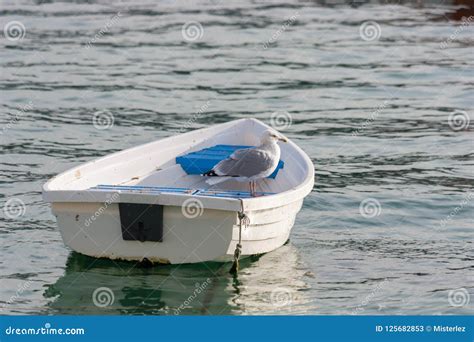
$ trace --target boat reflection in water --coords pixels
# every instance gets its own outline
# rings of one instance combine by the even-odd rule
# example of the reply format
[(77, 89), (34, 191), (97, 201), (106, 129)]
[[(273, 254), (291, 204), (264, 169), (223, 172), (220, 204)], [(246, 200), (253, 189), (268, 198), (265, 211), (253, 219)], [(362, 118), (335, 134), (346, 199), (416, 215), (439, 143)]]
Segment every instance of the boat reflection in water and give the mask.
[(72, 252), (68, 259), (65, 274), (54, 284), (49, 286), (44, 295), (51, 300), (48, 311), (53, 314), (96, 314), (173, 315), (212, 315), (302, 313), (309, 311), (309, 300), (305, 298), (305, 290), (308, 286), (303, 279), (308, 275), (299, 262), (296, 250), (290, 243), (277, 250), (262, 256), (248, 258), (241, 261), (241, 269), (238, 277), (234, 278), (228, 273), (231, 263), (216, 263), (212, 262), (196, 264), (146, 266), (133, 263), (103, 259), (96, 259)]

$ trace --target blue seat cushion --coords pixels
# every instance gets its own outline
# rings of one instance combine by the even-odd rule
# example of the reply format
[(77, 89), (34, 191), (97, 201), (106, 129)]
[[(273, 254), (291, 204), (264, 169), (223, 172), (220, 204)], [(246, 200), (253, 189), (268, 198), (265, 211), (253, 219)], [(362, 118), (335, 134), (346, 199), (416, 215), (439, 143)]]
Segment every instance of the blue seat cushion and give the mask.
[[(253, 146), (237, 145), (217, 145), (180, 156), (176, 158), (176, 163), (180, 165), (187, 174), (196, 175), (204, 174), (212, 169), (219, 162), (227, 158), (238, 149), (248, 148)], [(284, 162), (280, 160), (275, 170), (268, 178), (274, 179), (278, 173), (278, 171), (284, 167)]]

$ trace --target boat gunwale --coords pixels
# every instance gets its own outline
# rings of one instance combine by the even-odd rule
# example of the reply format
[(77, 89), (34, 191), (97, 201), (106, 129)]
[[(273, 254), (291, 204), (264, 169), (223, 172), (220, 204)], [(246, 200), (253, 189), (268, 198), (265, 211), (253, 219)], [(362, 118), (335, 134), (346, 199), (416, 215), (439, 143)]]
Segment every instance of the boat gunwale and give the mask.
[[(306, 177), (296, 186), (283, 192), (252, 198), (230, 198), (203, 196), (187, 194), (166, 193), (152, 194), (134, 193), (118, 190), (94, 192), (89, 189), (71, 190), (51, 189), (51, 184), (61, 177), (69, 173), (73, 173), (85, 167), (104, 160), (135, 151), (154, 144), (160, 141), (162, 142), (177, 136), (174, 135), (160, 139), (123, 150), (118, 151), (76, 166), (65, 171), (53, 177), (44, 184), (42, 188), (43, 199), (47, 202), (54, 203), (63, 203), (106, 202), (110, 201), (111, 195), (119, 194), (118, 198), (110, 203), (137, 203), (182, 206), (186, 200), (191, 198), (198, 199), (203, 206), (203, 209), (211, 209), (235, 211), (262, 210), (286, 205), (303, 198), (311, 192), (314, 184), (314, 166), (308, 155), (297, 145), (291, 141), (287, 141), (291, 146), (303, 159), (307, 168)], [(207, 128), (191, 131), (180, 134), (183, 137), (195, 134), (212, 128), (216, 129), (218, 128), (225, 129), (244, 121), (256, 121), (258, 124), (269, 127), (257, 119), (249, 118), (242, 118)]]

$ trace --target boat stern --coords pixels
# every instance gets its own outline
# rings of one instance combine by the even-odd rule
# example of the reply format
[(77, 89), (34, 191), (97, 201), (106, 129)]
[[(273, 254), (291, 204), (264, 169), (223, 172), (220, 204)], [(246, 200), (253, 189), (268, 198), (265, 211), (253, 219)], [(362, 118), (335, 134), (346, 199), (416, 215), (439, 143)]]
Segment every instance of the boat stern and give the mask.
[(157, 206), (143, 206), (143, 214), (137, 213), (136, 217), (130, 219), (128, 228), (121, 223), (120, 203), (91, 203), (65, 202), (52, 204), (52, 210), (56, 217), (62, 237), (66, 245), (77, 252), (94, 257), (139, 261), (146, 259), (152, 262), (169, 264), (194, 263), (219, 259), (226, 255), (232, 242), (233, 230), (237, 222), (237, 213), (230, 211), (207, 209), (197, 206), (160, 206), (162, 211), (162, 224), (156, 220), (156, 215), (150, 214)]

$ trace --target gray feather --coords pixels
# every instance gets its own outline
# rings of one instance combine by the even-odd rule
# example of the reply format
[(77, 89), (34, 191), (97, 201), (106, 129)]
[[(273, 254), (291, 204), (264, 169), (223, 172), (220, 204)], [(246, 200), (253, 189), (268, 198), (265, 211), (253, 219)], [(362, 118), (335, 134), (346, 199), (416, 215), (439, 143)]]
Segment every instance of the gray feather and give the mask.
[(219, 176), (248, 177), (252, 177), (267, 172), (275, 166), (272, 156), (267, 151), (255, 148), (236, 150), (230, 157), (218, 163), (213, 169)]

